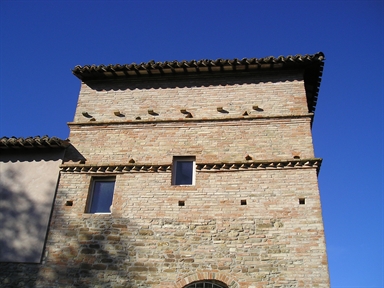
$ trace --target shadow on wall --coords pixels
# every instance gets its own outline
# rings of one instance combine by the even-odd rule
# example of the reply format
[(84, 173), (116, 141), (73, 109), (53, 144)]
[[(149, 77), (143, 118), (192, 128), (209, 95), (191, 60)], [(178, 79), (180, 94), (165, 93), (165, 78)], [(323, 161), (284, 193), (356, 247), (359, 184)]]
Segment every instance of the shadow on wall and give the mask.
[(85, 163), (86, 159), (84, 157), (73, 145), (69, 145), (66, 149), (65, 154), (63, 161), (64, 162), (76, 162)]
[(24, 186), (22, 179), (23, 176), (14, 169), (9, 168), (1, 173), (0, 186), (0, 248), (0, 261), (5, 262), (30, 262), (35, 263), (40, 261), (47, 230), (47, 226), (52, 205), (52, 198), (47, 195), (54, 194), (56, 183), (50, 182), (44, 185), (44, 189), (38, 192), (42, 196), (34, 199)]
[[(47, 244), (48, 253), (41, 264), (42, 251), (45, 241), (47, 224), (49, 220), (49, 213), (52, 203), (46, 202), (38, 202), (27, 192), (28, 188), (22, 184), (23, 175), (14, 169), (9, 168), (1, 172), (0, 191), (0, 283), (0, 287), (61, 287), (66, 284), (70, 287), (94, 287), (98, 285), (105, 287), (119, 287), (129, 287), (131, 279), (136, 279), (135, 270), (141, 271), (147, 267), (130, 267), (130, 255), (134, 247), (128, 244), (128, 226), (133, 225), (128, 219), (97, 217), (90, 218), (62, 217), (60, 213), (56, 213), (52, 220), (52, 227), (48, 242), (57, 244), (57, 246)], [(49, 183), (49, 189), (37, 193), (48, 194), (55, 190), (55, 183)]]
[[(129, 219), (97, 217), (81, 217), (74, 215), (62, 213), (61, 207), (56, 207), (53, 212), (49, 230), (47, 238), (47, 229), (49, 222), (57, 184), (51, 178), (47, 179), (47, 174), (58, 175), (53, 169), (48, 173), (45, 163), (52, 162), (49, 156), (35, 161), (24, 156), (23, 161), (12, 161), (13, 157), (7, 157), (11, 160), (3, 162), (0, 174), (0, 287), (64, 287), (93, 287), (101, 285), (103, 287), (131, 287), (133, 281), (144, 280), (142, 276), (136, 274), (149, 268), (132, 264), (130, 259), (136, 246), (131, 246), (129, 227), (136, 227)], [(84, 159), (75, 148), (67, 153), (66, 158), (78, 160)], [(39, 168), (34, 165), (38, 162)], [(54, 167), (59, 166), (53, 162)]]
[[(101, 79), (90, 81), (86, 81), (87, 85), (92, 89), (98, 91), (109, 91), (130, 90), (141, 89), (139, 90), (152, 89), (184, 88), (207, 87), (212, 85), (223, 86), (229, 86), (245, 84), (254, 84), (270, 82), (273, 83), (281, 82), (281, 78), (282, 76), (277, 73), (265, 76), (265, 73), (254, 72), (249, 74), (249, 77), (244, 77), (244, 75), (239, 75), (233, 74), (231, 78), (227, 77), (224, 80), (222, 75), (217, 76), (210, 74), (201, 76), (197, 75), (184, 75), (180, 76), (176, 75), (157, 77), (143, 77), (138, 78), (134, 77), (129, 77), (121, 79), (116, 78), (106, 79), (108, 80)], [(292, 76), (292, 73), (281, 72), (288, 81), (302, 80), (303, 77), (299, 71), (297, 75)], [(207, 83), (207, 76), (209, 79), (209, 83)]]
[[(35, 287), (41, 258), (47, 231), (47, 227), (52, 204), (52, 200), (48, 201), (37, 201), (31, 197), (23, 183), (21, 173), (13, 169), (9, 168), (2, 171), (0, 177), (0, 279), (0, 286), (5, 287)], [(52, 182), (44, 185), (45, 189), (40, 192), (43, 196), (54, 193), (56, 184)]]
[(61, 221), (62, 219), (55, 218), (55, 222), (56, 226), (50, 236), (49, 242), (55, 241), (56, 245), (50, 245), (46, 262), (43, 266), (39, 274), (38, 287), (56, 287), (60, 286), (71, 287), (133, 287), (135, 281), (144, 281), (147, 276), (139, 275), (136, 272), (148, 271), (148, 267), (141, 265), (135, 267), (131, 258), (135, 256), (135, 246), (130, 245), (128, 237), (129, 231), (129, 219), (100, 217), (93, 215), (96, 217), (84, 218), (70, 219), (71, 225), (63, 228), (58, 232), (57, 227), (62, 227), (63, 223), (68, 223), (68, 219)]
[[(31, 197), (21, 182), (22, 175), (13, 169), (7, 169), (1, 174), (0, 189), (0, 277), (0, 287), (58, 287), (64, 285), (83, 287), (93, 287), (104, 284), (104, 287), (111, 287), (109, 283), (121, 283), (123, 288), (130, 284), (127, 275), (130, 248), (124, 244), (122, 233), (127, 232), (128, 219), (76, 219), (78, 223), (59, 229), (52, 229), (51, 240), (57, 243), (60, 248), (48, 247), (50, 253), (43, 263), (35, 263), (41, 262), (42, 252), (45, 240), (47, 224), (49, 217), (46, 212), (51, 209), (52, 202), (37, 202)], [(55, 190), (55, 183), (50, 183), (50, 191), (40, 191), (40, 193), (50, 193)], [(56, 215), (54, 222), (62, 226), (62, 217)]]

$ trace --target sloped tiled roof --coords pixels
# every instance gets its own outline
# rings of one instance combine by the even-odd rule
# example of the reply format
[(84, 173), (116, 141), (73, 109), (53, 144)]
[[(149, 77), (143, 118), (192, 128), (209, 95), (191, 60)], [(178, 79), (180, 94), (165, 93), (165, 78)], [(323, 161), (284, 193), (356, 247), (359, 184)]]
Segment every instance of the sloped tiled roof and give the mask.
[(244, 58), (240, 60), (236, 58), (231, 60), (225, 59), (210, 60), (172, 61), (158, 62), (152, 61), (138, 64), (134, 63), (130, 64), (100, 65), (94, 65), (76, 66), (73, 70), (73, 74), (80, 79), (84, 81), (93, 79), (138, 76), (145, 75), (174, 74), (179, 73), (183, 74), (187, 73), (237, 71), (262, 70), (272, 69), (293, 68), (302, 68), (315, 63), (322, 63), (324, 59), (324, 54), (320, 52), (312, 55), (304, 55), (286, 56), (258, 58)]
[(34, 136), (36, 137), (19, 138), (13, 137), (7, 138), (9, 137), (4, 137), (0, 138), (0, 149), (24, 149), (39, 148), (37, 149), (46, 148), (65, 148), (69, 146), (69, 140), (63, 140), (56, 137), (41, 136)]
[(96, 80), (123, 78), (179, 75), (198, 74), (203, 75), (203, 74), (256, 71), (279, 70), (304, 70), (305, 87), (307, 95), (309, 112), (314, 112), (324, 64), (325, 57), (322, 52), (319, 52), (311, 55), (303, 55), (255, 58), (231, 59), (233, 60), (223, 59), (211, 60), (171, 61), (159, 62), (151, 61), (144, 63), (136, 64), (94, 65), (76, 66), (72, 71), (74, 75), (84, 82)]

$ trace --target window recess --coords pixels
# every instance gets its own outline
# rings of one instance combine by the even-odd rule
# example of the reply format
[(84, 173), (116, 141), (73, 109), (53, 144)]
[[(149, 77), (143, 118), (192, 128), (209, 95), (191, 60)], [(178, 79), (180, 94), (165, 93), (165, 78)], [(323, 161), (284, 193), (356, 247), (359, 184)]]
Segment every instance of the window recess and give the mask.
[(175, 185), (194, 185), (195, 183), (195, 162), (196, 158), (194, 157), (188, 157), (175, 156), (173, 157), (172, 174), (172, 184)]
[(93, 178), (92, 181), (88, 198), (88, 203), (86, 211), (88, 213), (111, 213), (111, 209), (113, 198), (115, 183), (116, 177), (110, 177), (106, 178)]

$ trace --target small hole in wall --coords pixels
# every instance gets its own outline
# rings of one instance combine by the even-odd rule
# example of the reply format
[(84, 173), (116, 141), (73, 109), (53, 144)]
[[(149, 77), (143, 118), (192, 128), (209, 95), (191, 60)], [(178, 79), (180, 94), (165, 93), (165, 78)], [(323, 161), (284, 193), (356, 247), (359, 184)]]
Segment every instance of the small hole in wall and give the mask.
[(300, 205), (304, 205), (305, 203), (305, 198), (299, 198), (299, 203)]
[(70, 201), (66, 201), (65, 206), (73, 206), (73, 202), (71, 199)]
[(179, 201), (178, 204), (178, 206), (185, 206), (185, 201)]
[(245, 200), (241, 200), (241, 205), (247, 205), (247, 201)]

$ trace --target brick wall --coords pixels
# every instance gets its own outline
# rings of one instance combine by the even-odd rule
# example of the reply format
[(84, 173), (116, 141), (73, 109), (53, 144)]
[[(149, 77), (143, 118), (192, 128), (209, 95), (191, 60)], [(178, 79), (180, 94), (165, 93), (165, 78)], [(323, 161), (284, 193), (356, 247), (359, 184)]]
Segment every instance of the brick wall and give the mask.
[[(194, 76), (189, 76), (166, 78), (167, 77), (146, 79), (97, 81), (83, 83), (81, 89), (74, 122), (86, 122), (90, 120), (81, 113), (87, 111), (97, 122), (104, 121), (136, 121), (137, 116), (144, 120), (173, 120), (184, 119), (186, 115), (180, 114), (180, 109), (187, 109), (195, 119), (224, 119), (234, 117), (241, 117), (246, 110), (253, 117), (304, 114), (308, 113), (302, 76), (300, 72), (294, 71), (293, 72), (267, 73), (251, 73), (222, 77), (213, 75), (207, 78), (198, 78)], [(148, 115), (149, 108), (160, 114), (157, 116)], [(222, 107), (229, 113), (219, 113), (216, 107)], [(255, 105), (259, 106), (264, 111), (256, 111), (251, 108)], [(113, 114), (117, 109), (125, 116), (120, 117)]]
[(207, 162), (244, 161), (247, 154), (256, 160), (291, 159), (297, 155), (303, 158), (310, 158), (314, 157), (310, 125), (310, 117), (305, 118), (271, 119), (264, 119), (238, 120), (222, 122), (208, 121), (201, 122), (151, 123), (95, 125), (85, 128), (78, 125), (71, 127), (71, 141), (86, 159), (89, 164), (113, 163), (118, 164), (126, 163), (132, 158), (138, 163), (159, 164), (171, 164), (173, 155), (196, 155), (197, 162)]
[[(308, 114), (304, 84), (300, 71), (230, 74), (226, 77), (216, 76), (209, 77), (191, 76), (136, 79), (132, 80), (91, 81), (82, 85), (74, 122), (70, 123), (70, 141), (80, 157), (64, 163), (58, 188), (44, 262), (36, 278), (36, 287), (182, 287), (196, 280), (216, 279), (231, 287), (329, 287), (325, 244), (317, 179), (318, 166), (313, 163), (314, 156), (311, 133), (312, 114)], [(85, 213), (92, 178), (114, 176), (116, 181), (111, 215)], [(195, 156), (197, 164), (195, 186), (172, 186), (172, 156)], [(151, 165), (164, 165), (165, 169), (151, 169)], [(125, 169), (125, 165), (137, 165), (139, 169)], [(185, 118), (182, 109), (192, 114), (192, 118)], [(159, 115), (150, 115), (147, 110), (152, 110)], [(227, 111), (218, 112), (217, 107), (221, 107)], [(75, 162), (80, 158), (86, 161)]]

